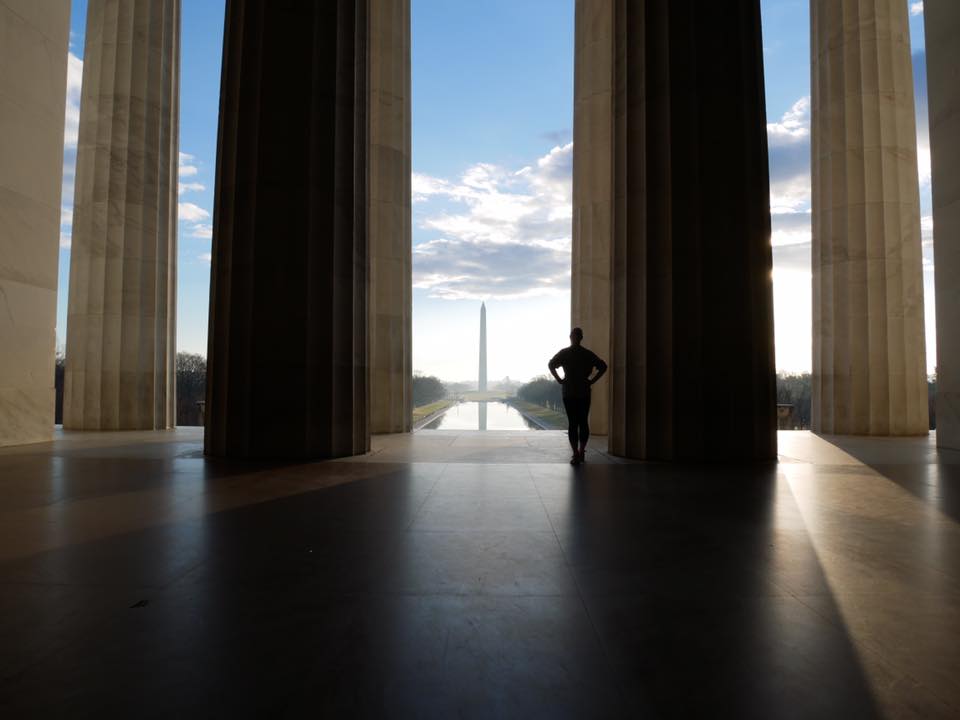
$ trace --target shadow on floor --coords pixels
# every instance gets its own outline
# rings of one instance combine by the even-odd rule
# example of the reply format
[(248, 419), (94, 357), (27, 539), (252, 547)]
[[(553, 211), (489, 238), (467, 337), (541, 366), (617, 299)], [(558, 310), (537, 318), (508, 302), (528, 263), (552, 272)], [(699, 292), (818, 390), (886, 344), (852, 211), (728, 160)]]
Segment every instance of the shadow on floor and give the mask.
[[(564, 465), (370, 464), (328, 463), (230, 473), (195, 457), (141, 469), (139, 477), (125, 460), (100, 457), (104, 493), (83, 496), (95, 505), (89, 515), (62, 515), (57, 532), (83, 537), (83, 523), (112, 512), (158, 512), (177, 486), (182, 494), (163, 523), (64, 546), (0, 564), (0, 704), (8, 717), (39, 714), (237, 717), (310, 713), (322, 717), (607, 717), (868, 718), (880, 714), (809, 537), (775, 468), (591, 465), (576, 471)], [(151, 505), (109, 503), (123, 490), (149, 495)], [(83, 485), (70, 463), (61, 467), (60, 483)], [(816, 611), (795, 596), (798, 587), (818, 599)], [(287, 497), (264, 496), (286, 483), (292, 488)]]
[(935, 435), (928, 438), (883, 438), (880, 444), (876, 438), (824, 436), (823, 440), (840, 449), (919, 499), (960, 524), (960, 451), (935, 448)]

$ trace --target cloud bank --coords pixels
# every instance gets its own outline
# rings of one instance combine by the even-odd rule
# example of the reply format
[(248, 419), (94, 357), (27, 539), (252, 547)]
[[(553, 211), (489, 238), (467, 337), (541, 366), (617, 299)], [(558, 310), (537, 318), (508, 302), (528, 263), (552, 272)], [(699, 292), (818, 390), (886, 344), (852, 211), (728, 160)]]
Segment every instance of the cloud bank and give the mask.
[(413, 190), (417, 226), (429, 237), (413, 248), (413, 287), (426, 291), (429, 297), (452, 300), (467, 299), (512, 299), (568, 292), (570, 271), (572, 193), (572, 143), (555, 147), (531, 165), (515, 171), (484, 163), (474, 165), (455, 181), (414, 173)]
[(61, 212), (60, 247), (69, 250), (71, 243), (76, 159), (79, 129), (80, 106), (83, 66), (83, 61), (71, 51), (68, 55), (67, 72), (67, 87), (64, 134), (64, 156), (61, 195)]

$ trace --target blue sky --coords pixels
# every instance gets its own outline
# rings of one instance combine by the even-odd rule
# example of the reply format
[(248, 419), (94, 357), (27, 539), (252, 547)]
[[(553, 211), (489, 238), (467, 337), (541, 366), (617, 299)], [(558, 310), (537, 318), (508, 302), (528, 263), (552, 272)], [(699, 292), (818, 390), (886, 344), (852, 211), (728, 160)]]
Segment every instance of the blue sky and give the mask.
[[(569, 271), (573, 72), (573, 0), (413, 0), (414, 368), (450, 381), (475, 377), (480, 300), (487, 300), (490, 378), (526, 379), (544, 372), (546, 360), (566, 341), (569, 319)], [(809, 177), (809, 24), (807, 0), (762, 0), (774, 223), (777, 368), (798, 372), (810, 368)], [(182, 0), (183, 22), (181, 83), (178, 349), (205, 354), (211, 229), (224, 0)], [(58, 346), (62, 348), (65, 331), (72, 183), (86, 0), (73, 0), (58, 327)], [(929, 366), (934, 366), (931, 229), (925, 220), (925, 240)], [(922, 4), (910, 0), (915, 64), (923, 70)], [(930, 216), (929, 172), (921, 159), (923, 215)], [(918, 130), (921, 157), (926, 146), (925, 110)], [(926, 92), (921, 84), (917, 94), (923, 108)]]

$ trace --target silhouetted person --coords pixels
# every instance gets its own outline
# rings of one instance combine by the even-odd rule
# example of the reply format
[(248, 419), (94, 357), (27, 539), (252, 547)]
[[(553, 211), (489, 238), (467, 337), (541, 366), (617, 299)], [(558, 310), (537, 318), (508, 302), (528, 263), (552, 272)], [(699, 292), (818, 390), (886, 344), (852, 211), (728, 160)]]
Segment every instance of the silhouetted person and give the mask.
[[(550, 361), (548, 366), (553, 376), (562, 386), (563, 401), (569, 423), (568, 436), (573, 453), (570, 463), (576, 466), (585, 460), (585, 451), (589, 436), (589, 427), (588, 420), (591, 397), (591, 386), (601, 378), (607, 370), (607, 364), (589, 349), (582, 347), (583, 331), (577, 327), (570, 332), (570, 346), (559, 351)], [(557, 372), (558, 367), (565, 371), (562, 379)], [(591, 378), (594, 368), (598, 373)]]

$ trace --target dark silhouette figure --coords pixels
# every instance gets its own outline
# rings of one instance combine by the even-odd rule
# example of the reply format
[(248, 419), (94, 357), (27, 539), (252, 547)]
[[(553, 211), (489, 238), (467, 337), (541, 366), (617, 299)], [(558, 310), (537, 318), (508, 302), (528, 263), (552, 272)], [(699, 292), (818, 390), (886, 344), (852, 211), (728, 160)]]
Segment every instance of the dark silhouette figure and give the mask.
[[(585, 450), (590, 435), (588, 419), (591, 399), (591, 386), (601, 378), (607, 370), (607, 364), (594, 353), (581, 345), (584, 332), (578, 327), (570, 332), (570, 346), (559, 351), (550, 361), (548, 366), (552, 375), (562, 386), (563, 401), (569, 423), (568, 436), (573, 453), (570, 463), (576, 466), (585, 460)], [(563, 368), (564, 372), (562, 379), (557, 372), (557, 368)], [(591, 378), (594, 368), (598, 373)]]

